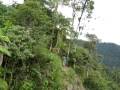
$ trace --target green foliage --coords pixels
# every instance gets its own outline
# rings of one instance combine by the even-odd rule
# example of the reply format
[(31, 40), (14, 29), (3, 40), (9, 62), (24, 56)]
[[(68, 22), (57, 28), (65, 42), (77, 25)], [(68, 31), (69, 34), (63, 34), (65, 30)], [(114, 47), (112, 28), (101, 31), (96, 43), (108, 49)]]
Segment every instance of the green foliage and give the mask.
[(0, 28), (0, 45), (1, 43), (0, 48), (0, 52), (1, 54), (5, 54), (9, 56), (10, 56), (10, 53), (6, 47), (6, 42), (10, 43), (10, 41), (8, 37), (4, 31), (5, 30), (7, 26), (3, 28)]
[(72, 51), (70, 54), (70, 58), (69, 63), (70, 67), (72, 64), (72, 66), (75, 70), (77, 74), (81, 75), (83, 78), (86, 77), (87, 73), (92, 71), (93, 70), (95, 69), (93, 68), (97, 68), (97, 61), (92, 57), (95, 57), (91, 55), (87, 49), (80, 47), (75, 50), (77, 51)]
[(61, 90), (62, 86), (62, 71), (61, 73), (62, 69), (62, 65), (60, 57), (59, 57), (56, 55), (47, 50), (48, 49), (37, 47), (36, 45), (35, 50), (35, 55), (37, 55), (37, 59), (40, 60), (37, 62), (40, 62), (40, 66), (41, 70), (45, 70), (40, 73), (43, 73), (38, 75), (43, 79), (42, 82), (43, 86), (41, 86), (42, 90)]
[(11, 42), (11, 43), (8, 44), (9, 50), (10, 52), (11, 50), (11, 53), (14, 59), (17, 59), (15, 58), (25, 60), (26, 59), (33, 56), (32, 51), (32, 46), (34, 42), (35, 41), (31, 38), (30, 34), (30, 30), (28, 29), (27, 31), (24, 27), (18, 26), (15, 26), (11, 27), (11, 28), (7, 30), (7, 35), (9, 38)]
[(75, 83), (74, 82), (76, 75), (75, 71), (71, 68), (65, 68), (65, 71), (63, 77), (67, 82), (73, 84), (71, 83)]
[(93, 13), (92, 12), (94, 8), (94, 1), (92, 0), (88, 0), (87, 5), (87, 10), (89, 13)]
[[(11, 57), (4, 55), (3, 58), (4, 59), (2, 65), (0, 69), (0, 90), (8, 90), (8, 86), (10, 90), (65, 90), (69, 88), (75, 90), (82, 90), (82, 83), (87, 90), (119, 90), (119, 73), (116, 72), (107, 74), (107, 70), (104, 70), (104, 67), (98, 62), (99, 60), (98, 55), (96, 51), (96, 45), (99, 39), (95, 35), (87, 34), (88, 39), (89, 41), (81, 45), (77, 44), (75, 40), (78, 34), (77, 32), (73, 30), (73, 26), (71, 24), (71, 19), (67, 19), (61, 14), (57, 12), (57, 10), (59, 3), (64, 3), (65, 5), (69, 5), (70, 0), (25, 0), (25, 3), (20, 5), (15, 4), (11, 6), (6, 7), (5, 5), (0, 4), (0, 52), (3, 54), (11, 55)], [(77, 12), (82, 12), (85, 0), (81, 0), (81, 2), (76, 1), (72, 1), (70, 6)], [(85, 11), (89, 16), (92, 12), (94, 3), (92, 0), (88, 0), (85, 6)], [(68, 62), (68, 66), (62, 66), (63, 58), (65, 56)], [(70, 36), (70, 39), (66, 38)], [(59, 51), (53, 51), (57, 49)], [(115, 79), (117, 76), (118, 80)]]
[(90, 89), (95, 90), (119, 90), (120, 87), (118, 81), (116, 84), (116, 80), (115, 82), (113, 77), (112, 79), (113, 74), (111, 73), (110, 75), (110, 72), (106, 72), (105, 70), (105, 73), (103, 69), (102, 71), (97, 71), (93, 72), (90, 76), (89, 74), (89, 77), (84, 80), (84, 84), (87, 89), (88, 90), (92, 90)]
[(1, 66), (0, 68), (0, 77), (2, 77), (4, 72), (4, 70)]
[(26, 80), (25, 82), (25, 79), (22, 83), (22, 84), (19, 90), (33, 90), (33, 82), (31, 81)]
[(108, 85), (107, 87), (106, 82), (103, 81), (103, 79), (99, 81), (97, 80), (95, 81), (94, 79), (96, 78), (88, 78), (85, 83), (86, 85), (87, 83), (86, 87), (87, 85), (87, 88), (90, 88), (87, 90), (109, 90)]
[(0, 90), (8, 90), (8, 85), (6, 81), (2, 79), (0, 79)]
[(7, 48), (4, 47), (0, 45), (0, 52), (1, 54), (5, 54), (9, 56), (11, 56), (11, 55)]
[(14, 20), (15, 24), (27, 27), (31, 27), (35, 26), (46, 25), (44, 24), (48, 23), (50, 22), (45, 22), (49, 20), (48, 16), (46, 14), (44, 9), (42, 8), (44, 8), (41, 4), (41, 3), (37, 1), (33, 2), (35, 1), (30, 1), (28, 2), (27, 2), (24, 4), (17, 6), (16, 10), (13, 12), (12, 19), (14, 16)]

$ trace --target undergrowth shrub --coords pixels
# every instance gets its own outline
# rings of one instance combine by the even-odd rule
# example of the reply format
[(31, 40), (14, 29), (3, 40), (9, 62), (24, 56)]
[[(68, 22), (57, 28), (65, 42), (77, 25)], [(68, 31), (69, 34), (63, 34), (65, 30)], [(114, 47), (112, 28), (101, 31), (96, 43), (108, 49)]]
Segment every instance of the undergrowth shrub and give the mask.
[(8, 85), (6, 81), (2, 79), (0, 79), (0, 90), (8, 90)]
[[(37, 63), (34, 63), (31, 68), (32, 72), (31, 72), (33, 77), (36, 77), (32, 79), (34, 80), (32, 81), (35, 81), (36, 85), (35, 90), (40, 90), (38, 89), (43, 90), (61, 90), (62, 88), (62, 63), (60, 57), (55, 54), (51, 53), (48, 49), (44, 48), (41, 48), (37, 46), (34, 48), (34, 52), (36, 56), (35, 58)], [(39, 79), (39, 83), (38, 81)], [(34, 74), (35, 73), (37, 74)]]

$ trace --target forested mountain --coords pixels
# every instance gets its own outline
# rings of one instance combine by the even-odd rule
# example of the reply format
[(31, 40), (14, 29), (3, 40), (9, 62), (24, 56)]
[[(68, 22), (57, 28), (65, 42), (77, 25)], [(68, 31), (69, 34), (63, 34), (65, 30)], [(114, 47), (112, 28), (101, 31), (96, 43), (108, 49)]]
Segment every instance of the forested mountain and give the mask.
[[(120, 45), (119, 45), (112, 43), (97, 43), (96, 45), (96, 49), (98, 53), (99, 54), (101, 59), (100, 58), (100, 62), (106, 65), (107, 67), (112, 68), (120, 68)], [(89, 43), (87, 41), (79, 40), (75, 41), (75, 42), (77, 45), (85, 47), (85, 43)]]
[(113, 43), (99, 43), (97, 46), (97, 51), (103, 56), (102, 60), (104, 64), (105, 64), (111, 68), (117, 67), (120, 68), (120, 46)]
[[(96, 50), (96, 46), (99, 40), (95, 35), (91, 34), (87, 34), (88, 41), (83, 43), (82, 41), (78, 41), (78, 37), (80, 32), (75, 32), (74, 27), (75, 19), (77, 18), (79, 22), (78, 25), (78, 31), (81, 31), (81, 21), (85, 11), (84, 21), (85, 20), (91, 17), (92, 11), (94, 8), (94, 2), (91, 0), (34, 0), (25, 0), (24, 4), (20, 4), (15, 3), (11, 6), (7, 6), (0, 3), (0, 90), (120, 90), (120, 70), (114, 71), (109, 71), (100, 63), (100, 59), (99, 55)], [(65, 18), (61, 13), (57, 11), (59, 4), (66, 5), (73, 9), (73, 18)], [(81, 13), (80, 17), (76, 17), (77, 12)]]

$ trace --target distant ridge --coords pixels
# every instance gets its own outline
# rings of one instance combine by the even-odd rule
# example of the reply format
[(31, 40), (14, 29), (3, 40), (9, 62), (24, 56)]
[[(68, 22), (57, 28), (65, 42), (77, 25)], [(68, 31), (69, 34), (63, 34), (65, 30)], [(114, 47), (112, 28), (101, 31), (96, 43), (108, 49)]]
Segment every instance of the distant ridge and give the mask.
[(114, 68), (115, 67), (116, 68), (120, 68), (120, 45), (119, 45), (112, 43), (100, 43), (97, 45), (97, 49), (98, 53), (100, 53), (103, 57), (103, 63), (109, 67)]
[[(118, 45), (114, 43), (98, 43), (96, 47), (97, 48), (97, 52), (101, 55), (99, 56), (102, 56), (101, 60), (102, 58), (102, 63), (111, 68), (120, 68), (120, 45)], [(84, 44), (88, 41), (78, 40), (73, 41), (79, 46), (84, 46)]]

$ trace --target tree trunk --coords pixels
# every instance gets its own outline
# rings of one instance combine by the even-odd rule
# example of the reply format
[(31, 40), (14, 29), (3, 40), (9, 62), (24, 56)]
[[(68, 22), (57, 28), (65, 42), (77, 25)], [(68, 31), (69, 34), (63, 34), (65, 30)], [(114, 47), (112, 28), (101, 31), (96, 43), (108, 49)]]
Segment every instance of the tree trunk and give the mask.
[(3, 54), (0, 54), (0, 67), (2, 65), (3, 61)]

